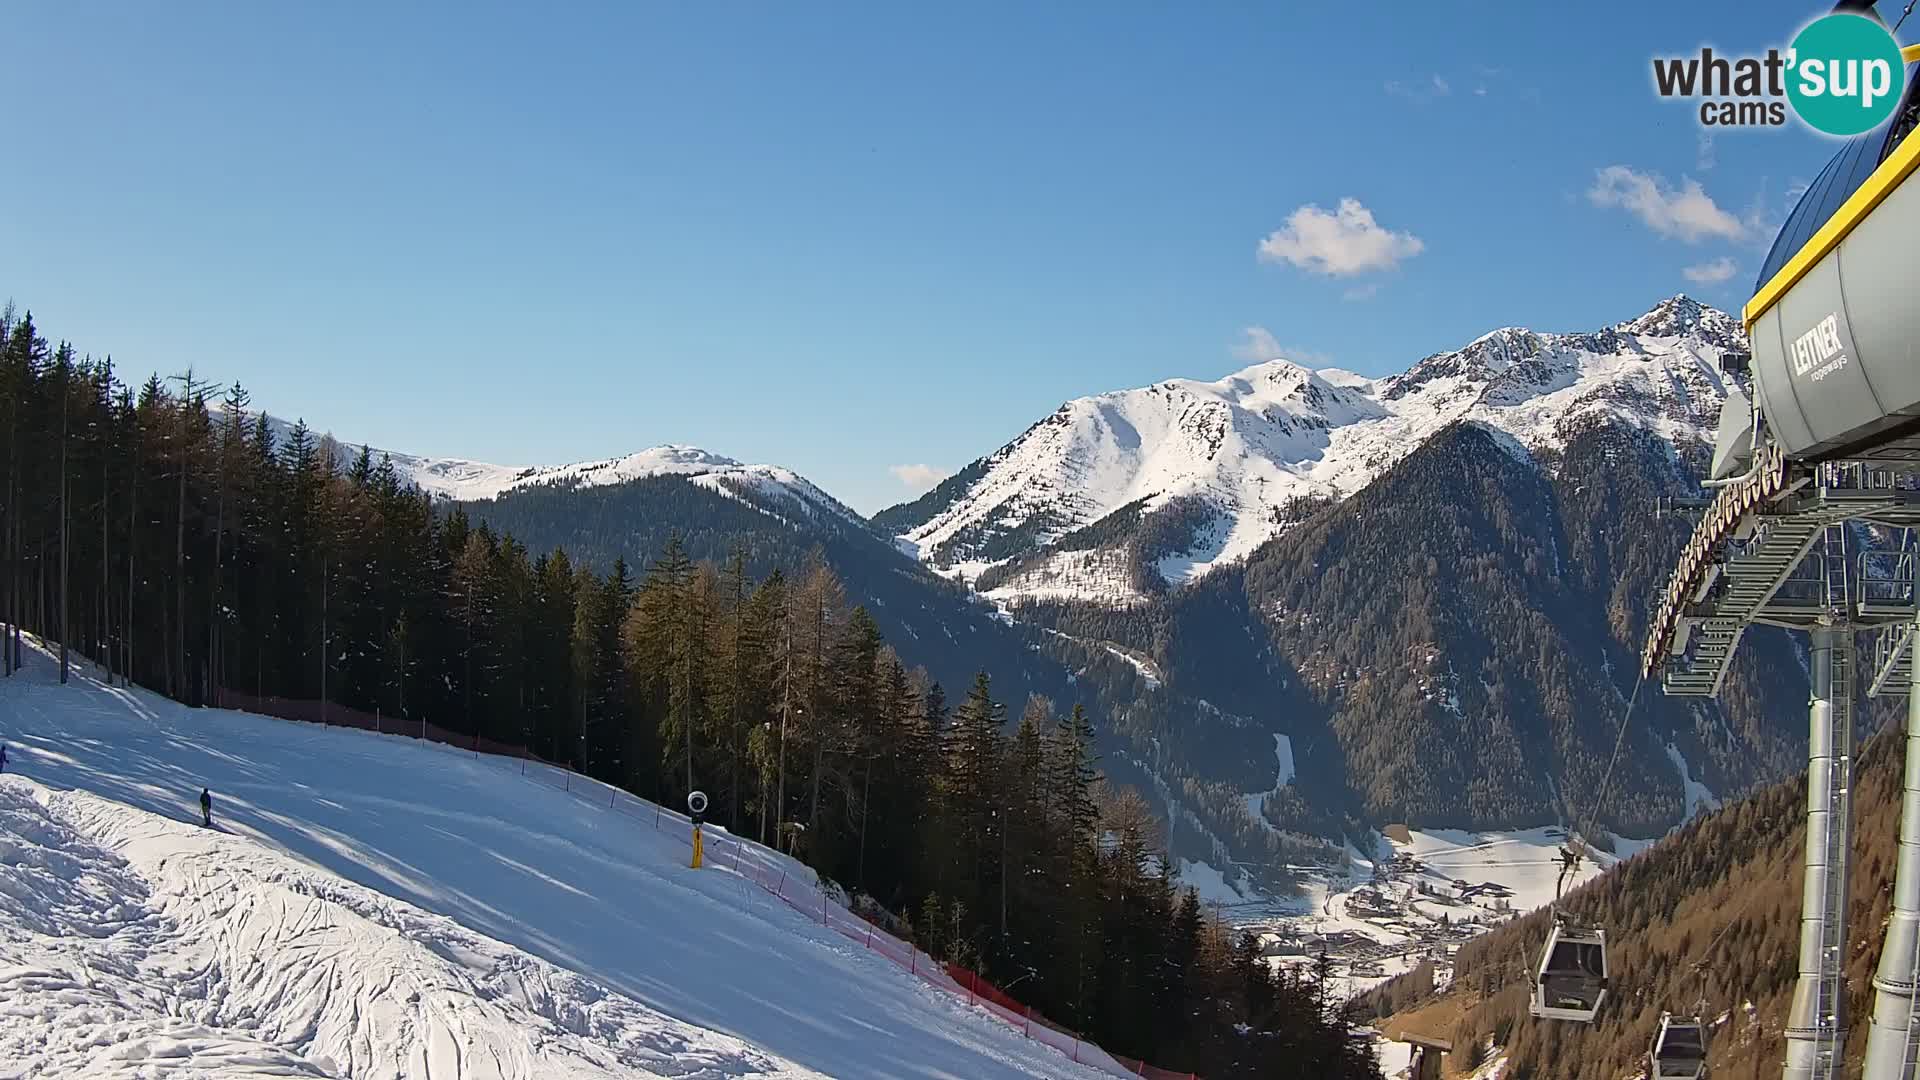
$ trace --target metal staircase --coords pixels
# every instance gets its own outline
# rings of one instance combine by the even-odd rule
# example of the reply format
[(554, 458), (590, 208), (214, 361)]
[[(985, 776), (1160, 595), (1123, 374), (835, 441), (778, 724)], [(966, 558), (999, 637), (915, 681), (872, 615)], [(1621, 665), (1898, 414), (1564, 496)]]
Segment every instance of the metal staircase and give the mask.
[[(1705, 552), (1704, 564), (1674, 614), (1676, 627), (1670, 635), (1656, 629), (1651, 640), (1668, 643), (1668, 651), (1659, 667), (1664, 692), (1676, 696), (1716, 696), (1747, 628), (1757, 622), (1802, 630), (1839, 621), (1867, 626), (1909, 619), (1913, 608), (1912, 553), (1903, 567), (1876, 564), (1865, 593), (1836, 601), (1828, 582), (1846, 580), (1845, 522), (1868, 521), (1899, 527), (1920, 523), (1920, 500), (1913, 491), (1878, 482), (1880, 477), (1857, 470), (1789, 488), (1771, 502), (1754, 506), (1719, 527), (1720, 541)], [(1825, 535), (1842, 537), (1811, 575), (1795, 576), (1808, 555)]]
[(1883, 696), (1895, 697), (1907, 695), (1912, 682), (1914, 625), (1909, 623), (1886, 628), (1875, 635), (1874, 675), (1869, 690), (1870, 696), (1878, 697)]
[(1686, 664), (1670, 666), (1663, 675), (1663, 687), (1670, 696), (1713, 696), (1718, 692), (1746, 628), (1754, 622), (1790, 613), (1814, 616), (1827, 602), (1824, 590), (1787, 587), (1795, 570), (1827, 529), (1858, 514), (1848, 505), (1830, 505), (1817, 512), (1757, 513), (1750, 535), (1744, 540), (1737, 537), (1727, 542), (1721, 572), (1687, 613), (1698, 618), (1687, 640)]

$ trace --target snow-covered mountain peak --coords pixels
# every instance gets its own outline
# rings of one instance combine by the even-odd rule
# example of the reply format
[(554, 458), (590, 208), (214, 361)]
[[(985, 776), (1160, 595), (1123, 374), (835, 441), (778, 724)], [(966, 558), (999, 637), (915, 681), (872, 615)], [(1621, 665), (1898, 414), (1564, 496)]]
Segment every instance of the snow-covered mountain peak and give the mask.
[[(797, 510), (810, 517), (820, 514), (864, 527), (863, 518), (792, 469), (772, 464), (751, 464), (689, 444), (664, 444), (620, 456), (553, 466), (504, 465), (459, 458), (423, 456), (399, 451), (373, 449), (372, 458), (388, 457), (401, 477), (435, 498), (456, 501), (481, 501), (536, 487), (581, 488), (603, 487), (664, 476), (677, 476), (731, 498), (751, 500), (761, 508), (780, 513)], [(294, 425), (270, 415), (267, 423), (278, 445), (284, 445)], [(357, 456), (360, 444), (333, 440), (335, 452), (343, 468)]]
[[(1508, 438), (1518, 453), (1552, 450), (1582, 425), (1608, 419), (1646, 428), (1674, 442), (1709, 439), (1724, 392), (1718, 365), (1721, 354), (1746, 349), (1735, 319), (1688, 297), (1675, 295), (1633, 320), (1588, 333), (1543, 333), (1519, 326), (1495, 329), (1451, 350), (1425, 356), (1401, 374), (1375, 379), (1332, 367), (1316, 371), (1283, 358), (1261, 362), (1213, 382), (1179, 379), (1076, 399), (962, 474), (970, 478), (917, 505), (902, 531), (906, 546), (936, 567), (970, 579), (998, 566), (988, 590), (997, 598), (1056, 596), (1125, 600), (1137, 597), (1139, 560), (1148, 558), (1172, 585), (1244, 556), (1294, 520), (1297, 499), (1339, 499), (1360, 489), (1444, 427), (1459, 421), (1477, 422)], [(1123, 553), (1113, 546), (1127, 539), (1054, 543), (1122, 509), (1140, 517), (1178, 510), (1180, 526), (1151, 530), (1154, 550)]]
[(586, 488), (621, 484), (662, 476), (683, 476), (700, 486), (734, 498), (749, 496), (782, 508), (799, 510), (809, 515), (822, 512), (854, 523), (861, 520), (858, 515), (796, 472), (780, 465), (750, 464), (688, 444), (664, 444), (617, 457), (549, 467), (490, 466), (428, 458), (409, 459), (409, 472), (422, 489), (438, 496), (463, 500), (483, 500), (534, 487)]
[(1677, 294), (1664, 300), (1642, 315), (1619, 325), (1618, 329), (1623, 333), (1640, 336), (1673, 338), (1695, 336), (1724, 347), (1745, 347), (1745, 341), (1739, 320), (1730, 314), (1704, 304), (1684, 294)]
[(1233, 387), (1244, 392), (1255, 392), (1254, 387), (1293, 387), (1318, 376), (1307, 367), (1283, 358), (1275, 358), (1253, 365), (1226, 377), (1217, 385)]

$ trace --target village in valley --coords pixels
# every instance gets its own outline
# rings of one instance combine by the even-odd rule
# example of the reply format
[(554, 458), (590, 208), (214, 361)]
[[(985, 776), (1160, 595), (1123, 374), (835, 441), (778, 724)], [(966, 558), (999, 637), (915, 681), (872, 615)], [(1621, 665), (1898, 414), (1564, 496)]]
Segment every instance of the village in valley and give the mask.
[[(1411, 829), (1404, 824), (1387, 826), (1377, 840), (1375, 857), (1349, 845), (1344, 868), (1299, 867), (1301, 894), (1277, 899), (1225, 884), (1203, 864), (1186, 864), (1182, 878), (1201, 887), (1202, 895), (1221, 918), (1256, 935), (1269, 962), (1277, 966), (1310, 968), (1329, 980), (1334, 994), (1349, 999), (1430, 961), (1438, 987), (1450, 981), (1452, 954), (1462, 942), (1553, 901), (1560, 869), (1559, 851), (1567, 836), (1563, 828), (1547, 827), (1510, 832)], [(1574, 880), (1582, 882), (1645, 846), (1644, 842), (1616, 838), (1616, 852), (1583, 862)]]

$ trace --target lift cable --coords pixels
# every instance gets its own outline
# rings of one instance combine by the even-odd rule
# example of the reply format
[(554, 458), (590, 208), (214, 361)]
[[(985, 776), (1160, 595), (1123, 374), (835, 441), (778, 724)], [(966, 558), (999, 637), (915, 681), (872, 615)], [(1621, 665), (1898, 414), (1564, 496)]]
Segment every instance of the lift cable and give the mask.
[(1920, 0), (1909, 0), (1904, 9), (1901, 15), (1892, 28), (1892, 32), (1897, 34), (1900, 27), (1906, 19), (1913, 11), (1916, 5)]
[[(1597, 826), (1604, 809), (1614, 773), (1624, 744), (1629, 724), (1646, 679), (1646, 672), (1642, 669), (1622, 716), (1614, 744), (1597, 798), (1589, 807), (1588, 824)], [(1562, 849), (1562, 875), (1556, 886), (1556, 904), (1568, 881), (1578, 869), (1580, 857), (1575, 837), (1586, 837), (1586, 832), (1580, 828), (1580, 816), (1576, 813), (1573, 817), (1573, 827), (1568, 846)]]

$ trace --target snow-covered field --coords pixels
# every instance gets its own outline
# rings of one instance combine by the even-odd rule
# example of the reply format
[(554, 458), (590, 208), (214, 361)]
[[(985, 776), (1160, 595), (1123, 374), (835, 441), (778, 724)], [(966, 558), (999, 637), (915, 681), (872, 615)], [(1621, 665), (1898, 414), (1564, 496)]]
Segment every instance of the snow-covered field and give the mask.
[[(1425, 879), (1436, 886), (1460, 878), (1474, 883), (1493, 882), (1514, 891), (1509, 903), (1515, 911), (1523, 913), (1553, 903), (1560, 870), (1558, 854), (1564, 835), (1551, 827), (1509, 832), (1469, 832), (1461, 830), (1410, 831), (1411, 843), (1403, 845), (1388, 841), (1394, 853), (1408, 853), (1431, 867)], [(1616, 850), (1612, 855), (1600, 854), (1601, 864), (1585, 859), (1567, 886), (1569, 890), (1598, 876), (1607, 868), (1649, 846), (1652, 841), (1616, 838)]]
[[(143, 692), (112, 689), (85, 675), (61, 688), (47, 655), (30, 651), (25, 673), (0, 683), (0, 737), (12, 754), (0, 802), (0, 1077), (690, 1077), (1088, 1077), (1099, 1075), (952, 999), (720, 867), (690, 872), (678, 840), (519, 774), (515, 763), (410, 740), (179, 706)], [(216, 831), (199, 828), (195, 800), (203, 784), (214, 790)]]

